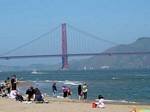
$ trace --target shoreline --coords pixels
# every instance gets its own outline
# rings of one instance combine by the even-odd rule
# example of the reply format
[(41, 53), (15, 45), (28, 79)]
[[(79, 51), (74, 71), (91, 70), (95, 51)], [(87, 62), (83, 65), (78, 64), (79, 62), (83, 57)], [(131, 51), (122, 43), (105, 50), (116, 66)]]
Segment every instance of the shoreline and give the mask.
[(0, 98), (0, 111), (3, 112), (22, 112), (100, 112), (129, 112), (134, 108), (136, 107), (138, 109), (150, 109), (150, 105), (130, 104), (125, 103), (127, 104), (117, 103), (105, 103), (106, 108), (92, 108), (92, 102), (87, 101), (87, 102), (76, 100), (69, 99), (65, 99), (55, 98), (47, 97), (46, 100), (48, 100), (48, 103), (38, 103), (32, 102), (34, 103), (28, 103), (20, 102), (6, 98)]
[[(150, 102), (142, 102), (128, 101), (123, 99), (121, 100), (117, 100), (109, 99), (105, 99), (105, 103), (106, 102), (109, 104), (113, 103), (116, 104), (128, 104), (141, 105), (150, 105)], [(29, 87), (34, 85), (34, 82), (32, 81), (18, 81), (18, 87)], [(93, 99), (88, 99), (87, 102), (92, 102), (95, 100)], [(73, 98), (69, 98), (72, 100), (78, 101), (80, 100)], [(51, 95), (46, 95), (46, 97), (53, 98), (55, 97), (49, 96)], [(43, 94), (45, 94), (44, 92)]]
[[(131, 104), (138, 105), (150, 105), (150, 102), (141, 102), (129, 101), (122, 99), (124, 100), (117, 100), (109, 99), (105, 99), (105, 102), (109, 104), (113, 104), (111, 103), (116, 104), (121, 104), (126, 105), (130, 104), (133, 105)], [(21, 88), (23, 87), (27, 87), (35, 85), (34, 84), (34, 82), (32, 81), (19, 80), (18, 83), (18, 87), (22, 87)], [(89, 102), (89, 103), (94, 101), (94, 98), (93, 100), (90, 99), (86, 101)], [(77, 101), (79, 100), (75, 98), (71, 98), (71, 100)], [(45, 97), (49, 96), (47, 97), (53, 98), (53, 97), (48, 95)], [(44, 92), (43, 94), (45, 94)]]

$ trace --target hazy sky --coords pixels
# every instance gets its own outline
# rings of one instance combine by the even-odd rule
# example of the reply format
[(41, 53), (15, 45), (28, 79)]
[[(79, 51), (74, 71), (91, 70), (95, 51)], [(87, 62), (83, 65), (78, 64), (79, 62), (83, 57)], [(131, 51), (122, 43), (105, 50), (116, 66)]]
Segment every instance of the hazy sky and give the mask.
[[(140, 37), (150, 37), (150, 0), (0, 0), (0, 50), (1, 54), (6, 51), (10, 49), (14, 48), (22, 44), (31, 40), (35, 37), (43, 33), (64, 22), (69, 23), (79, 28), (92, 33), (102, 38), (118, 43), (130, 43), (134, 41)], [(44, 45), (46, 43), (43, 43), (43, 47)]]

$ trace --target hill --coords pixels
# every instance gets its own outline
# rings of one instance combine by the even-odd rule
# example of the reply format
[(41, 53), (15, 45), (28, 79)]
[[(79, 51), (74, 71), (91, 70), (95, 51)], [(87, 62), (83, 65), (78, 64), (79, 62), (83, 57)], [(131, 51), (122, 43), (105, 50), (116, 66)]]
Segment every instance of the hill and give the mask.
[[(78, 70), (85, 69), (146, 69), (150, 69), (150, 55), (113, 55), (109, 56), (94, 56), (88, 59), (80, 60), (81, 61), (72, 62), (70, 65), (70, 69), (74, 69)], [(108, 49), (103, 53), (107, 52), (111, 53), (112, 52), (137, 52), (150, 51), (150, 38), (146, 37), (143, 37), (136, 40), (136, 41), (130, 44), (122, 45), (118, 45), (109, 49)]]

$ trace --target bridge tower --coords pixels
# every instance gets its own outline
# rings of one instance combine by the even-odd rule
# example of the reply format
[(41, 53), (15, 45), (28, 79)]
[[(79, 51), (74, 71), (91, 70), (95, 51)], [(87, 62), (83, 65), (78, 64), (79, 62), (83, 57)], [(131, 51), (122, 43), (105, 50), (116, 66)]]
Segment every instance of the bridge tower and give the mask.
[(61, 27), (62, 27), (62, 69), (65, 70), (69, 68), (68, 62), (67, 49), (67, 36), (66, 23), (63, 23)]

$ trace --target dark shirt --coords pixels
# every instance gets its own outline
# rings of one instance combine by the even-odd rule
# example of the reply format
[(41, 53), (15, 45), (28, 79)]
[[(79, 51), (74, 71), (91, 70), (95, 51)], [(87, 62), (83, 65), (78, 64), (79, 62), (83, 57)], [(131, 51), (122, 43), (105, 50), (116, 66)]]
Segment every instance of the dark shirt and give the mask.
[(12, 90), (16, 90), (16, 79), (14, 78), (11, 79)]
[(78, 95), (81, 95), (82, 91), (82, 86), (80, 84), (78, 87)]
[(41, 95), (41, 93), (39, 89), (37, 88), (35, 88), (35, 95)]
[(38, 101), (44, 101), (42, 97), (42, 95), (39, 89), (37, 88), (35, 88), (35, 99), (33, 100)]

